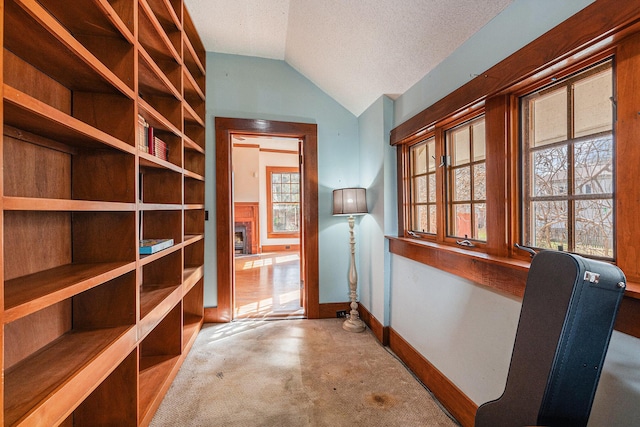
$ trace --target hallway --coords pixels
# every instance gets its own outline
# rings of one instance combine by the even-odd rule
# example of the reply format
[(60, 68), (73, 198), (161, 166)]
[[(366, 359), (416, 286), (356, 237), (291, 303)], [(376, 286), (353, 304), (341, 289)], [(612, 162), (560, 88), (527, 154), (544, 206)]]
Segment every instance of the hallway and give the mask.
[(459, 425), (445, 413), (431, 395), (391, 353), (382, 347), (370, 331), (355, 334), (342, 330), (342, 319), (231, 322), (227, 324), (207, 324), (203, 328), (163, 401), (151, 425), (155, 427), (191, 426), (196, 427), (338, 427), (344, 426), (381, 427), (454, 427)]
[(270, 252), (257, 255), (235, 256), (235, 298), (234, 319), (244, 319), (298, 317), (305, 316), (300, 303), (300, 252), (289, 251), (287, 252)]

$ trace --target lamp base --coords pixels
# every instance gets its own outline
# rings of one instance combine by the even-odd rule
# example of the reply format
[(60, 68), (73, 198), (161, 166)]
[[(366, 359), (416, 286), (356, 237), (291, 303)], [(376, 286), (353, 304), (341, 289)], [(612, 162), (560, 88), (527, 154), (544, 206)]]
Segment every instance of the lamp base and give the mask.
[(348, 319), (343, 322), (343, 329), (350, 332), (362, 332), (364, 331), (366, 327), (363, 321), (359, 318), (352, 319), (350, 316)]

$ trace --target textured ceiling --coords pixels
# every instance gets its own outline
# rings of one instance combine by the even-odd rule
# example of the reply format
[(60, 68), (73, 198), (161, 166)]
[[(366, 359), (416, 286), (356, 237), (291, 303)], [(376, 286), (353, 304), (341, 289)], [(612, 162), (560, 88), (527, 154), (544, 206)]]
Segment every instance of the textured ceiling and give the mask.
[(358, 116), (379, 97), (384, 94), (394, 98), (403, 93), (423, 77), (465, 41), (511, 3), (513, 0), (184, 0), (207, 51), (284, 60), (351, 112)]

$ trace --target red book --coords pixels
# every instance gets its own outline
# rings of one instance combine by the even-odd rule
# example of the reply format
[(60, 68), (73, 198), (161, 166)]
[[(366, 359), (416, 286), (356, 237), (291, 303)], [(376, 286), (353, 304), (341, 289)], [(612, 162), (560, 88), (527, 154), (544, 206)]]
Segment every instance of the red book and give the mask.
[(153, 127), (149, 125), (148, 130), (148, 140), (149, 154), (154, 155), (155, 155), (155, 151), (154, 134)]

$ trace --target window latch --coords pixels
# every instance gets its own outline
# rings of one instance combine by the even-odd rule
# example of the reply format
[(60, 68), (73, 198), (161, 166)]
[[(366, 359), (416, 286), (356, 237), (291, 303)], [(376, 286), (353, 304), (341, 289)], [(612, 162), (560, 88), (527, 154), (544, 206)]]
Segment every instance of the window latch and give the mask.
[(518, 249), (522, 250), (529, 253), (532, 259), (536, 254), (537, 252), (532, 248), (528, 246), (521, 245), (517, 243), (515, 243), (514, 246)]
[(439, 167), (448, 166), (450, 165), (450, 156), (446, 155), (442, 155), (440, 159), (441, 161), (439, 165)]
[(456, 241), (456, 244), (467, 247), (475, 247), (475, 246), (470, 240), (466, 239), (462, 240), (460, 240)]

